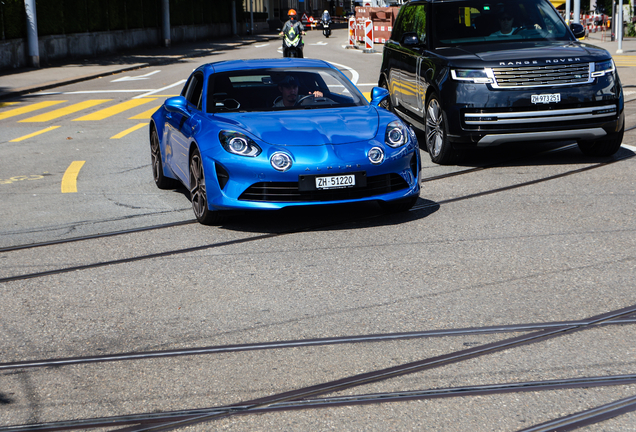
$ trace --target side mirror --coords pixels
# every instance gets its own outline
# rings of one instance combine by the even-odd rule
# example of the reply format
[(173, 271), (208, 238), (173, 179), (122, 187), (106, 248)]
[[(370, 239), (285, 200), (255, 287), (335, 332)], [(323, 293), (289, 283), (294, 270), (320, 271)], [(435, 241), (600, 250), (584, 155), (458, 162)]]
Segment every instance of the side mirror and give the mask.
[(585, 27), (582, 25), (578, 23), (570, 23), (570, 28), (576, 38), (579, 39), (585, 37), (586, 33)]
[(169, 98), (164, 102), (164, 106), (167, 111), (173, 113), (179, 113), (185, 116), (191, 116), (187, 108), (187, 101), (183, 96), (178, 96)]
[(390, 97), (390, 94), (388, 90), (384, 88), (380, 87), (373, 87), (371, 94), (371, 104), (375, 106), (380, 106), (381, 103), (385, 100)]
[(408, 32), (410, 33), (405, 33), (402, 38), (402, 44), (406, 46), (412, 46), (419, 45), (420, 41), (416, 33)]

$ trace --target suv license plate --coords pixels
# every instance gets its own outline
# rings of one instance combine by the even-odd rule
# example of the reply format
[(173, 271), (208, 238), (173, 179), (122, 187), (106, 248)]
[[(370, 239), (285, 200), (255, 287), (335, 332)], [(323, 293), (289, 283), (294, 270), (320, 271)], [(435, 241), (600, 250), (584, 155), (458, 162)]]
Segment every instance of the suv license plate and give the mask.
[(329, 176), (321, 177), (315, 177), (315, 184), (317, 189), (324, 189), (343, 188), (355, 186), (355, 174), (350, 174), (346, 175)]
[(531, 101), (533, 104), (546, 103), (553, 103), (560, 102), (561, 98), (560, 97), (560, 93), (555, 93), (557, 94), (547, 94), (535, 95), (531, 95)]

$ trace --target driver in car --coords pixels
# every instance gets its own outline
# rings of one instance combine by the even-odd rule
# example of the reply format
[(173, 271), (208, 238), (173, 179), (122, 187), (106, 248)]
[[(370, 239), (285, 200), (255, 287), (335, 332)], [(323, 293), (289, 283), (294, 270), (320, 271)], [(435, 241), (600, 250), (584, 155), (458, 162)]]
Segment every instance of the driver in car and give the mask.
[(291, 76), (286, 76), (283, 80), (279, 82), (278, 88), (281, 93), (281, 97), (277, 98), (274, 104), (274, 107), (294, 107), (298, 101), (306, 96), (310, 95), (314, 97), (323, 97), (323, 93), (317, 90), (313, 92), (310, 92), (306, 95), (298, 95), (298, 83), (295, 77)]
[(504, 9), (498, 16), (498, 23), (499, 21), (500, 30), (495, 32), (490, 35), (492, 36), (509, 36), (513, 34), (517, 28), (513, 27), (514, 19), (514, 14), (508, 9)]

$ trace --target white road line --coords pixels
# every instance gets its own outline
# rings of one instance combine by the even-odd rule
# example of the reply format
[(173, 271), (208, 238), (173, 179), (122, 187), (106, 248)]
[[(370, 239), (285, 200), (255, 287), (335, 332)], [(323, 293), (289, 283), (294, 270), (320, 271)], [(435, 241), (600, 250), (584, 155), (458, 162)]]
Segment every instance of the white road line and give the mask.
[(264, 44), (255, 45), (254, 47), (258, 48), (265, 47), (271, 45), (268, 43)]
[(156, 70), (146, 74), (132, 77), (133, 76), (125, 76), (121, 78), (110, 81), (112, 82), (133, 81), (137, 80), (141, 80), (148, 79), (148, 77), (157, 73), (161, 72), (160, 70)]
[(333, 65), (339, 68), (345, 69), (345, 70), (349, 71), (352, 75), (351, 81), (355, 86), (359, 78), (359, 74), (354, 69), (347, 66), (335, 63), (330, 63)]
[(625, 148), (634, 152), (636, 152), (636, 146), (627, 145), (625, 144), (620, 145)]
[(136, 96), (132, 99), (138, 98), (141, 98), (158, 93), (176, 86), (178, 86), (186, 82), (186, 78), (175, 83), (156, 90), (150, 91), (141, 95)]

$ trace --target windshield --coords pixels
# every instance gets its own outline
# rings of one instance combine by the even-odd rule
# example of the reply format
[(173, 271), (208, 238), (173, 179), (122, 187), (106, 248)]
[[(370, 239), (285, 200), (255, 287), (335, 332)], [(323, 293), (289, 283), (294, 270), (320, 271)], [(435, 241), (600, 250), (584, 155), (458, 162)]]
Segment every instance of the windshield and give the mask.
[(480, 0), (433, 3), (434, 16), (438, 18), (434, 29), (436, 46), (454, 46), (475, 43), (496, 43), (510, 41), (528, 40), (535, 41), (572, 41), (571, 35), (561, 18), (548, 1), (542, 0), (516, 0), (504, 2), (491, 2)]
[(242, 70), (212, 74), (209, 79), (206, 111), (212, 113), (233, 111), (238, 112), (245, 112), (302, 109), (318, 109), (367, 105), (368, 103), (358, 90), (338, 71), (329, 68), (278, 68), (274, 69)]

